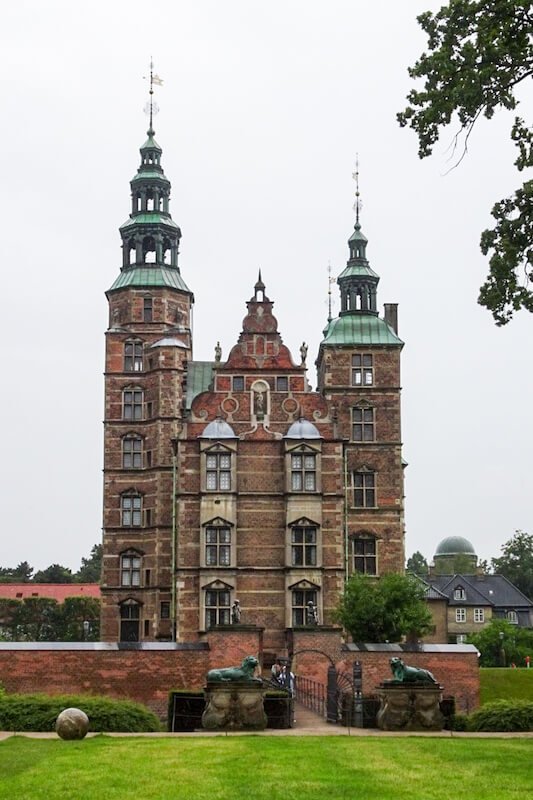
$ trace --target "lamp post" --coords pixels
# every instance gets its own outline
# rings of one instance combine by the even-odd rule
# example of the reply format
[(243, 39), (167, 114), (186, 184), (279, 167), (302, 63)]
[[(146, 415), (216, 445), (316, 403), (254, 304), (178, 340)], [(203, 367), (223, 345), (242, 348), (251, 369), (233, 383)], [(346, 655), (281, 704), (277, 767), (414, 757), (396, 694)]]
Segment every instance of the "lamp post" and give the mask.
[(89, 634), (90, 630), (90, 621), (84, 619), (83, 624), (83, 640), (85, 643), (88, 639)]
[(177, 594), (176, 590), (177, 572), (177, 514), (176, 501), (177, 479), (177, 465), (179, 445), (179, 438), (176, 436), (170, 439), (172, 450), (172, 506), (171, 561), (171, 619), (172, 641), (176, 642), (178, 634), (177, 617)]
[(500, 649), (500, 659), (501, 667), (505, 667), (506, 665), (506, 655), (504, 647), (504, 638), (505, 634), (504, 631), (499, 631)]

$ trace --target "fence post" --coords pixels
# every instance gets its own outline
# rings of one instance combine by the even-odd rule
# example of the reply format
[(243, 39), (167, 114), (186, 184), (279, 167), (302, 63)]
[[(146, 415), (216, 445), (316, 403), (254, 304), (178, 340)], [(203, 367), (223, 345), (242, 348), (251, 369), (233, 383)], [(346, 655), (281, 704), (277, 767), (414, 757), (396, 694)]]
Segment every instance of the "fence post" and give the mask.
[(337, 673), (334, 666), (329, 666), (327, 673), (327, 707), (326, 718), (328, 723), (337, 724), (338, 720), (337, 701)]
[(354, 709), (354, 726), (360, 728), (364, 728), (363, 717), (363, 706), (362, 683), (362, 665), (359, 661), (355, 661), (353, 665), (353, 687)]

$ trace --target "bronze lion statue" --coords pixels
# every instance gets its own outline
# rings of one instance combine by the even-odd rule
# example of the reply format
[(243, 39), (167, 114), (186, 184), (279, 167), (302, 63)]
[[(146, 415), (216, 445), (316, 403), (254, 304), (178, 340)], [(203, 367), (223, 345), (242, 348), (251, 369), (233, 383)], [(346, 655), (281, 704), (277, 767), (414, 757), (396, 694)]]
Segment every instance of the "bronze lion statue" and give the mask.
[(207, 674), (207, 682), (231, 682), (235, 681), (256, 682), (262, 683), (262, 679), (258, 677), (254, 677), (255, 670), (259, 663), (255, 656), (248, 656), (244, 658), (240, 667), (219, 668), (210, 670)]
[(406, 665), (401, 658), (397, 657), (390, 658), (390, 663), (395, 682), (408, 683), (428, 683), (437, 684), (437, 681), (430, 671), (423, 669)]

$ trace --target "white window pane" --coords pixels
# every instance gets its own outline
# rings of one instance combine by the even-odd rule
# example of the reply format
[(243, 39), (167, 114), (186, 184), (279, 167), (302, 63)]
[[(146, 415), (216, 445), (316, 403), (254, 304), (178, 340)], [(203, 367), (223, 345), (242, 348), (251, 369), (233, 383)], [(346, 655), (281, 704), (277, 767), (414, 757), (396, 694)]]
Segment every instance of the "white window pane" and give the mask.
[(206, 465), (208, 469), (216, 469), (217, 467), (217, 456), (212, 454), (210, 455), (208, 454), (206, 458)]
[(292, 458), (292, 469), (296, 470), (297, 469), (301, 469), (303, 465), (302, 456), (298, 455), (293, 455)]
[(315, 467), (315, 456), (313, 455), (306, 455), (304, 459), (304, 468), (313, 470)]
[(230, 469), (231, 465), (231, 456), (228, 454), (221, 454), (220, 457), (220, 468), (223, 469)]
[(292, 475), (292, 491), (301, 491), (303, 487), (302, 478), (301, 473), (293, 472)]
[(315, 491), (315, 484), (316, 486), (315, 478), (315, 474), (313, 473), (306, 473), (305, 476), (305, 490), (308, 491)]
[(231, 476), (229, 472), (220, 472), (220, 490), (225, 491), (230, 490), (231, 486)]
[(215, 490), (217, 487), (217, 473), (215, 472), (208, 472), (206, 478), (207, 489)]

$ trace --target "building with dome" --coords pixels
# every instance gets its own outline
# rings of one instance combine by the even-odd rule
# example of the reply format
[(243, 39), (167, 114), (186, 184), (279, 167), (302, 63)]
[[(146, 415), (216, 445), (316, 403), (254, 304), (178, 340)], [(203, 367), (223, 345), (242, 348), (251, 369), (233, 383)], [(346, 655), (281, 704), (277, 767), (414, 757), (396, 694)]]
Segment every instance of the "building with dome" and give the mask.
[(194, 360), (190, 312), (195, 299), (177, 258), (182, 231), (169, 214), (170, 184), (161, 167), (162, 151), (150, 126), (137, 173), (131, 182), (131, 214), (121, 228), (123, 266), (107, 293), (109, 305), (105, 376), (104, 533), (102, 639), (127, 642), (198, 641), (206, 630), (232, 623), (231, 607), (238, 598), (242, 624), (263, 628), (265, 655), (284, 652), (292, 629), (310, 622), (307, 611), (311, 603), (320, 626), (330, 626), (346, 578), (354, 572), (375, 576), (404, 570), (403, 472), (400, 407), (400, 356), (403, 344), (397, 333), (397, 305), (387, 304), (382, 318), (377, 307), (378, 276), (367, 262), (367, 243), (357, 215), (346, 266), (337, 279), (341, 301), (339, 317), (328, 319), (316, 359), (319, 386), (314, 392), (309, 385), (306, 344), (295, 359), (283, 342), (261, 274), (251, 277), (241, 334), (225, 360), (217, 345), (213, 361)]
[(473, 574), (476, 572), (478, 559), (473, 546), (469, 540), (460, 536), (449, 536), (442, 540), (438, 545), (435, 552), (433, 562), (433, 570), (436, 575), (463, 572), (469, 574)]

